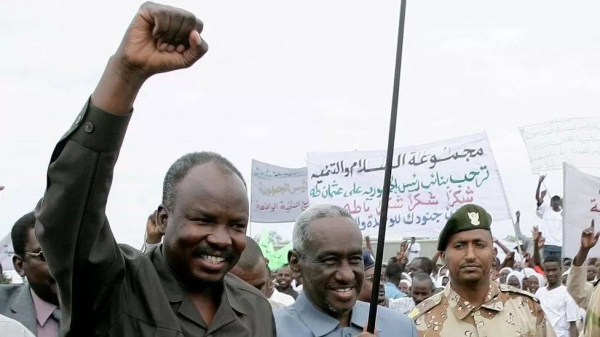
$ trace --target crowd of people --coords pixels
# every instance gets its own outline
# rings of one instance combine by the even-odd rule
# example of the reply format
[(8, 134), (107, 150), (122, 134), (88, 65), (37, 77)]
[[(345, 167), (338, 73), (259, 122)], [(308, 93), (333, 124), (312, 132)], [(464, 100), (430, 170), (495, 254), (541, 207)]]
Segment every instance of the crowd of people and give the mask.
[[(116, 53), (111, 58), (99, 83), (66, 135), (57, 143), (48, 168), (46, 192), (34, 210), (16, 221), (11, 232), (15, 255), (12, 262), (26, 284), (0, 286), (0, 336), (277, 336), (287, 337), (332, 336), (578, 336), (600, 336), (600, 292), (598, 285), (598, 260), (587, 256), (600, 237), (593, 224), (582, 233), (579, 253), (571, 260), (562, 257), (562, 202), (556, 195), (547, 203), (541, 177), (536, 193), (537, 213), (543, 224), (528, 237), (521, 233), (519, 212), (516, 229), (521, 243), (510, 249), (492, 236), (492, 217), (479, 205), (464, 205), (451, 216), (440, 233), (435, 256), (425, 258), (415, 237), (401, 244), (399, 252), (384, 265), (380, 284), (374, 284), (375, 261), (368, 237), (364, 239), (353, 217), (343, 208), (333, 205), (312, 206), (300, 215), (293, 226), (293, 246), (285, 266), (272, 271), (257, 242), (245, 235), (250, 216), (246, 182), (236, 167), (224, 157), (210, 151), (186, 154), (174, 162), (165, 175), (161, 203), (147, 220), (145, 241), (141, 250), (115, 242), (105, 211), (114, 169), (132, 112), (135, 98), (145, 81), (153, 75), (191, 66), (209, 50), (200, 34), (204, 24), (191, 13), (177, 8), (147, 3), (137, 12)], [(371, 292), (379, 291), (375, 332), (367, 332)], [(507, 257), (498, 259), (499, 248)]]

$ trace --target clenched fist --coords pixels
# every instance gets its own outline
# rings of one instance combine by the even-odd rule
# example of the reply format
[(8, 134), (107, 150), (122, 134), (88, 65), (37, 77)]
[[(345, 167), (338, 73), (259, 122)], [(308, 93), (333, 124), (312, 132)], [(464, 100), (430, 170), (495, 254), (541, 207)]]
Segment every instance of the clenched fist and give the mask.
[(196, 18), (194, 14), (178, 8), (147, 2), (142, 5), (130, 25), (115, 55), (116, 59), (132, 70), (138, 72), (143, 76), (149, 77), (155, 74), (190, 67), (208, 51), (208, 45), (200, 37), (203, 27), (202, 21)]
[(158, 73), (171, 71), (191, 66), (207, 52), (209, 46), (199, 37), (204, 24), (191, 13), (181, 9), (148, 2), (141, 6), (126, 32), (117, 51), (111, 58), (91, 98), (91, 104), (107, 112), (118, 115), (130, 113), (137, 94), (147, 79), (153, 75)]

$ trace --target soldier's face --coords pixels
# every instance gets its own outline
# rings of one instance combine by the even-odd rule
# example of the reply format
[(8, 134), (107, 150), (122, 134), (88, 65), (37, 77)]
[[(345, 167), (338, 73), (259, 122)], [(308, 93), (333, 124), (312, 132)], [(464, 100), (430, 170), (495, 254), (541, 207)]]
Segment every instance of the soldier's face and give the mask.
[(481, 282), (489, 282), (490, 278), (490, 273), (494, 258), (492, 237), (490, 232), (482, 229), (477, 229), (454, 234), (450, 239), (443, 255), (450, 272), (451, 283), (466, 284), (475, 284)]
[(355, 304), (363, 285), (364, 277), (364, 265), (362, 255), (362, 234), (352, 219), (342, 217), (316, 219), (307, 226), (312, 238), (310, 245), (310, 250), (306, 252), (304, 256), (300, 256), (293, 250), (290, 259), (290, 265), (295, 272), (301, 272), (303, 280), (303, 291), (312, 303), (330, 316), (338, 318), (348, 316)]

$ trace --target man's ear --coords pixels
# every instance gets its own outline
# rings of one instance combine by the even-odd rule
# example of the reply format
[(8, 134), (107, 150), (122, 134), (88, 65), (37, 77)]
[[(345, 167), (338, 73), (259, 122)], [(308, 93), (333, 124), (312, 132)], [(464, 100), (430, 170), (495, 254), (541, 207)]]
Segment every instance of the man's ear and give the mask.
[(298, 253), (294, 250), (290, 250), (288, 253), (288, 260), (290, 268), (291, 269), (293, 273), (301, 273), (300, 262), (300, 257)]
[(25, 274), (23, 266), (24, 262), (21, 256), (14, 254), (12, 259), (13, 265), (15, 270), (21, 278), (25, 276)]
[(444, 266), (447, 266), (447, 263), (445, 257), (445, 251), (441, 251), (440, 257), (442, 261)]
[(167, 228), (167, 224), (169, 215), (169, 209), (162, 204), (161, 204), (155, 212), (155, 221), (157, 225), (159, 231), (163, 234), (165, 234)]

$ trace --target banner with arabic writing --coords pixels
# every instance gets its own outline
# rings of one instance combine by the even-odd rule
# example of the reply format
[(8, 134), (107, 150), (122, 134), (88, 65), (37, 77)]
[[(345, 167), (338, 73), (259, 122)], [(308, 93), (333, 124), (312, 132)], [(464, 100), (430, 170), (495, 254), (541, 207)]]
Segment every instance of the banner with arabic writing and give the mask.
[(539, 174), (544, 172), (562, 169), (564, 161), (581, 168), (589, 168), (600, 167), (600, 117), (588, 118), (574, 118), (560, 119), (520, 128), (520, 131), (528, 152), (533, 174)]
[[(465, 204), (474, 203), (483, 206), (492, 216), (495, 221), (510, 219), (510, 212), (499, 173), (486, 134), (480, 134), (412, 147), (396, 149), (394, 155), (387, 225), (387, 232), (394, 236), (437, 237), (441, 229), (453, 212)], [(386, 155), (385, 151), (357, 151), (333, 153), (308, 153), (308, 177), (309, 199), (311, 204), (334, 204), (345, 208), (352, 214), (364, 235), (377, 235), (379, 225), (385, 161)]]
[(285, 168), (253, 160), (252, 165), (251, 190), (251, 222), (275, 223), (284, 222), (294, 222), (300, 213), (308, 207), (307, 182), (307, 168)]
[[(593, 176), (583, 172), (571, 165), (564, 163), (564, 176), (563, 225), (563, 257), (569, 257), (573, 258), (577, 253), (579, 249), (581, 240), (581, 234), (583, 230), (590, 226), (591, 220), (595, 219), (596, 224), (600, 224), (600, 177)], [(600, 245), (596, 245), (589, 254), (589, 256), (600, 256)]]

